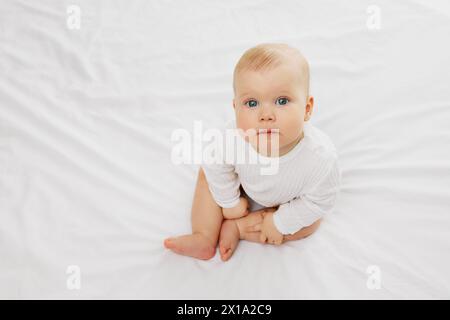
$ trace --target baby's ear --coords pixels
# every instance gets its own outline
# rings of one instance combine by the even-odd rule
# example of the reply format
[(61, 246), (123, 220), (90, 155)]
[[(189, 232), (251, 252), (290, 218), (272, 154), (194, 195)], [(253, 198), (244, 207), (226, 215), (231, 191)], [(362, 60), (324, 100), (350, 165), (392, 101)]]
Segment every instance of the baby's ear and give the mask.
[(233, 99), (233, 109), (235, 109), (235, 99)]
[(307, 102), (305, 110), (305, 115), (304, 120), (307, 121), (311, 118), (313, 112), (314, 104), (314, 100), (313, 96), (309, 96), (307, 100)]
[(314, 98), (313, 96), (309, 96), (307, 100), (307, 103), (306, 107), (307, 111), (311, 113), (313, 112), (314, 104)]

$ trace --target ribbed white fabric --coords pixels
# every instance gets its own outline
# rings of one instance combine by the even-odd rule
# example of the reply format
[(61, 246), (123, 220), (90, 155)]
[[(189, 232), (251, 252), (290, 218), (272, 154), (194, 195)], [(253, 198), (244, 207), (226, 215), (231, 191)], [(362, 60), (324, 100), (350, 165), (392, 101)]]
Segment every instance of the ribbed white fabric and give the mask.
[[(257, 154), (261, 160), (257, 163), (243, 163), (236, 160), (221, 164), (202, 164), (209, 187), (213, 197), (219, 206), (226, 208), (233, 207), (238, 204), (240, 193), (239, 186), (241, 185), (248, 196), (258, 203), (266, 207), (280, 206), (274, 215), (274, 224), (281, 234), (293, 234), (302, 228), (310, 225), (331, 211), (334, 206), (340, 185), (340, 174), (336, 149), (328, 136), (310, 123), (306, 121), (304, 129), (304, 137), (289, 153), (277, 158), (270, 158)], [(276, 174), (268, 175), (261, 175), (261, 168), (267, 168), (269, 163), (273, 165), (276, 161), (278, 165), (278, 170)], [(246, 152), (257, 152), (241, 137), (238, 142), (247, 145)], [(226, 129), (235, 128), (235, 120), (227, 124)]]

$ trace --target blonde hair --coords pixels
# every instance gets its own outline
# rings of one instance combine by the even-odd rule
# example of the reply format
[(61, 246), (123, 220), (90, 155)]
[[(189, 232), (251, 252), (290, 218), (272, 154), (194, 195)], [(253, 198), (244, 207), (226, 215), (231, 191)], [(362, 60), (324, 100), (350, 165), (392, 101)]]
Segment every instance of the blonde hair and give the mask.
[(279, 43), (262, 43), (245, 51), (239, 60), (235, 67), (233, 75), (233, 88), (235, 92), (235, 81), (237, 73), (244, 71), (260, 71), (270, 69), (278, 66), (287, 60), (294, 60), (298, 65), (298, 70), (304, 81), (303, 85), (306, 85), (306, 93), (309, 94), (309, 64), (298, 49), (288, 46), (290, 45)]

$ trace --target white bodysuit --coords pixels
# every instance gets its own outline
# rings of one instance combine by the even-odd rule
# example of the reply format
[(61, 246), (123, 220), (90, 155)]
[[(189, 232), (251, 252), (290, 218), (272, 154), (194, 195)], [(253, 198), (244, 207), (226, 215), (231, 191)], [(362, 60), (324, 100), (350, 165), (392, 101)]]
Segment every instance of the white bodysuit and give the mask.
[[(274, 214), (274, 225), (281, 234), (293, 234), (302, 228), (310, 225), (333, 209), (339, 189), (341, 177), (338, 162), (336, 149), (328, 136), (310, 123), (306, 122), (304, 126), (304, 137), (293, 149), (286, 154), (276, 159), (259, 155), (265, 162), (254, 163), (234, 161), (220, 164), (202, 164), (203, 169), (212, 195), (217, 204), (224, 208), (230, 208), (237, 205), (241, 196), (240, 185), (248, 196), (256, 202), (266, 207), (280, 206)], [(261, 168), (269, 166), (267, 161), (276, 161), (278, 170), (276, 174), (266, 175), (261, 175)], [(225, 128), (230, 129), (236, 128), (235, 121), (230, 121)], [(240, 142), (249, 146), (251, 145), (240, 137)], [(255, 153), (255, 149), (251, 147), (247, 149)]]

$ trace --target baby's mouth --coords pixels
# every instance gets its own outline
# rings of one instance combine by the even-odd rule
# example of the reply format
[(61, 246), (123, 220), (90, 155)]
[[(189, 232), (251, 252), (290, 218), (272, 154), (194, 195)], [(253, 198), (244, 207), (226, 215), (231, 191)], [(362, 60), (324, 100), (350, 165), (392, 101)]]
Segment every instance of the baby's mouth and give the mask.
[(258, 129), (257, 132), (258, 135), (263, 134), (271, 135), (272, 134), (279, 134), (279, 129)]

